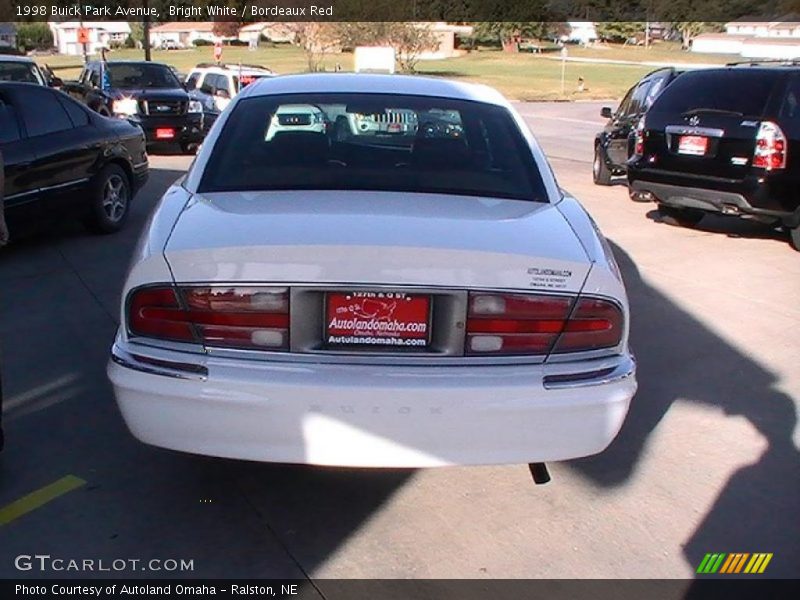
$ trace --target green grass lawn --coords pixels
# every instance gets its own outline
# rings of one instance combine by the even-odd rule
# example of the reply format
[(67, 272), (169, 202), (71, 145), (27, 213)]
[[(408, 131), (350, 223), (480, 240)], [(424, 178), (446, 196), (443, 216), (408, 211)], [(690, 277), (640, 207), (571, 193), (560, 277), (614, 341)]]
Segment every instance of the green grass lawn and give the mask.
[[(515, 100), (567, 100), (620, 98), (629, 87), (653, 68), (648, 66), (566, 62), (564, 94), (561, 89), (561, 62), (548, 59), (553, 56), (524, 53), (512, 54), (496, 50), (482, 49), (457, 58), (420, 62), (417, 68), (420, 74), (447, 77), (459, 80), (483, 83), (498, 89), (508, 97)], [(254, 52), (245, 47), (225, 47), (222, 61), (232, 64), (239, 62), (264, 65), (281, 74), (307, 72), (306, 57), (302, 50), (288, 45), (271, 48), (263, 47)], [(671, 45), (658, 45), (649, 49), (630, 47), (614, 46), (604, 49), (569, 47), (569, 55), (618, 60), (640, 60), (672, 62), (713, 62), (704, 55), (693, 55)], [(185, 74), (199, 62), (212, 62), (212, 50), (209, 46), (194, 49), (166, 51), (153, 50), (152, 60), (169, 63)], [(79, 69), (57, 69), (66, 66), (79, 67), (82, 58), (66, 56), (38, 57), (39, 62), (50, 64), (63, 79), (75, 79)], [(353, 55), (348, 53), (328, 55), (325, 61), (326, 70), (333, 70), (338, 62), (344, 71), (353, 70)], [(109, 54), (109, 59), (142, 59), (144, 53), (139, 50), (117, 50)], [(584, 79), (585, 91), (577, 92), (579, 76)], [(715, 62), (725, 62), (725, 57), (714, 56)]]

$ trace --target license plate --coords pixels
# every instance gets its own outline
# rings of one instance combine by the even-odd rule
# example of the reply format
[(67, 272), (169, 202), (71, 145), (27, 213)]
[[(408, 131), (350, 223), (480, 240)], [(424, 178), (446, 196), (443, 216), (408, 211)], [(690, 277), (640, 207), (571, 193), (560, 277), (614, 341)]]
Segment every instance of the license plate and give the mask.
[(156, 139), (173, 139), (175, 136), (175, 130), (171, 128), (156, 128), (155, 135)]
[(701, 156), (706, 154), (708, 143), (708, 137), (690, 135), (688, 136), (681, 136), (679, 140), (678, 153), (683, 154)]
[(430, 296), (395, 292), (349, 292), (345, 293), (328, 293), (326, 305), (325, 339), (327, 346), (374, 346), (387, 348), (416, 347), (426, 347), (430, 338)]

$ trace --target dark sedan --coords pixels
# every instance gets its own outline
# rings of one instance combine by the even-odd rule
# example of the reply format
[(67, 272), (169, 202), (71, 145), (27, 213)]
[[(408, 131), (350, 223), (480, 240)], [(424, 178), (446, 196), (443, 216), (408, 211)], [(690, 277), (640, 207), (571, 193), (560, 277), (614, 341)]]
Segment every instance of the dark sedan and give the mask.
[(127, 219), (131, 200), (147, 179), (149, 167), (142, 128), (128, 121), (101, 116), (59, 91), (38, 85), (19, 83), (0, 83), (0, 147), (5, 163), (4, 203), (6, 219), (12, 240), (20, 232), (35, 225), (68, 215), (81, 219), (92, 230), (99, 233), (110, 233), (119, 230)]

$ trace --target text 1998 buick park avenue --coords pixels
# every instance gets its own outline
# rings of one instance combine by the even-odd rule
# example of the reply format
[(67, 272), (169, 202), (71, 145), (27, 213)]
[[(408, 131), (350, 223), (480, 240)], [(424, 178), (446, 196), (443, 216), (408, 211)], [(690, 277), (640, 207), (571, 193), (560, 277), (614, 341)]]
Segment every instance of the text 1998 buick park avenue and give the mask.
[[(372, 467), (422, 467), (457, 464), (529, 463), (576, 458), (601, 452), (618, 433), (636, 388), (635, 363), (628, 347), (629, 315), (625, 289), (608, 245), (580, 204), (559, 189), (546, 159), (521, 119), (502, 96), (490, 88), (417, 77), (330, 74), (290, 76), (254, 83), (237, 96), (215, 125), (187, 175), (166, 192), (140, 242), (123, 293), (121, 323), (108, 370), (122, 414), (135, 437), (153, 445), (200, 454), (262, 461)], [(280, 131), (270, 131), (282, 106), (317, 106), (329, 123), (355, 118), (389, 123), (367, 135), (281, 124)], [(391, 127), (391, 115), (415, 113), (414, 127)]]

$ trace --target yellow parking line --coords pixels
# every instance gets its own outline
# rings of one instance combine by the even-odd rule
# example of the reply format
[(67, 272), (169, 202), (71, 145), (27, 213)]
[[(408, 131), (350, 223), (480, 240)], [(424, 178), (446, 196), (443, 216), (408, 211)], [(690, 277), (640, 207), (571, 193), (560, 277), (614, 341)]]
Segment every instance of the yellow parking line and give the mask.
[(0, 509), (0, 526), (5, 525), (20, 517), (71, 491), (86, 484), (86, 481), (73, 475), (68, 475), (29, 494), (1, 508)]

